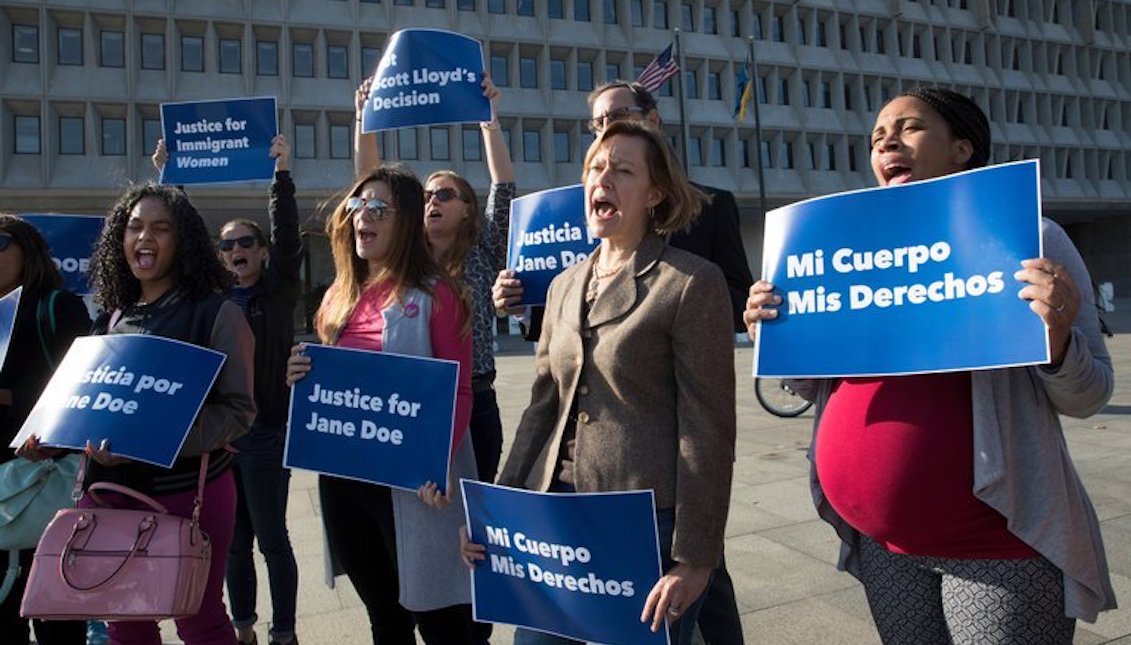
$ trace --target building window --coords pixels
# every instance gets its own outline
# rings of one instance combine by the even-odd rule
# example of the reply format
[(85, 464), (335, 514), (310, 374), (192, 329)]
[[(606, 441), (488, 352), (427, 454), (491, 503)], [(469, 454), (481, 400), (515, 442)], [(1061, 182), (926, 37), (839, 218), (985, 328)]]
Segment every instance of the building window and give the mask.
[(163, 137), (163, 134), (160, 119), (151, 119), (147, 118), (142, 120), (142, 146), (141, 155), (151, 155), (157, 146), (157, 141)]
[(488, 12), (494, 14), (505, 14), (506, 10), (505, 4), (505, 0), (488, 0)]
[(681, 2), (681, 28), (685, 31), (695, 31), (694, 23), (693, 8), (690, 2)]
[(12, 61), (20, 63), (39, 63), (39, 40), (38, 27), (33, 25), (12, 25), (13, 42)]
[(506, 55), (498, 54), (492, 54), (490, 60), (491, 75), (492, 80), (496, 86), (503, 87), (509, 86), (509, 77), (508, 60)]
[(566, 69), (566, 61), (557, 59), (550, 59), (551, 88), (557, 90), (563, 90), (567, 89)]
[(413, 6), (413, 0), (394, 0), (394, 5), (405, 6)]
[(479, 128), (462, 128), (462, 156), (465, 161), (478, 161), (482, 160), (481, 139)]
[(59, 155), (81, 155), (85, 154), (84, 136), (84, 119), (81, 117), (59, 117)]
[(330, 124), (330, 158), (345, 159), (350, 158), (352, 137), (351, 136), (351, 128), (349, 125), (337, 124)]
[(765, 76), (758, 76), (756, 86), (758, 102), (762, 104), (768, 104), (768, 91), (767, 80)]
[(59, 65), (83, 65), (83, 57), (82, 30), (78, 28), (68, 28), (60, 27), (57, 32), (57, 56)]
[(820, 95), (821, 107), (826, 108), (832, 108), (831, 93), (831, 83), (828, 81), (821, 81), (820, 86)]
[(548, 5), (548, 17), (552, 19), (564, 19), (565, 15), (564, 10), (564, 0), (549, 0)]
[(525, 88), (537, 88), (538, 84), (536, 59), (527, 57), (520, 57), (520, 87)]
[(117, 118), (102, 118), (102, 155), (107, 156), (121, 156), (126, 154), (126, 124), (125, 119)]
[(445, 8), (446, 4), (445, 0), (426, 0), (425, 6), (428, 8)]
[(554, 159), (555, 163), (569, 163), (571, 160), (571, 150), (568, 132), (555, 131), (553, 135)]
[(764, 36), (762, 16), (759, 12), (753, 15), (753, 36), (759, 40), (763, 40)]
[(687, 152), (688, 156), (688, 166), (703, 166), (702, 160), (701, 141), (698, 136), (691, 136), (688, 140)]
[(805, 107), (813, 107), (810, 86), (810, 81), (803, 79), (800, 84), (801, 96), (801, 104)]
[(742, 34), (741, 29), (740, 12), (737, 10), (730, 10), (731, 22), (731, 37), (741, 37)]
[(712, 137), (710, 140), (710, 165), (716, 167), (722, 167), (726, 166), (725, 141), (722, 137)]
[(373, 47), (362, 47), (360, 59), (361, 61), (361, 76), (366, 79), (374, 74), (380, 59), (380, 49)]
[(15, 133), (14, 150), (15, 154), (40, 154), (41, 150), (40, 143), (40, 116), (31, 116), (15, 115), (14, 120), (14, 127)]
[(629, 4), (630, 12), (630, 23), (632, 27), (644, 27), (643, 6), (643, 0), (630, 0)]
[(203, 38), (194, 36), (182, 36), (181, 41), (181, 70), (191, 72), (204, 72), (203, 49)]
[(309, 43), (294, 43), (292, 46), (292, 72), (294, 77), (314, 77), (313, 45)]
[(273, 41), (257, 41), (256, 54), (256, 64), (257, 74), (265, 76), (278, 76), (278, 43)]
[(827, 34), (825, 22), (818, 21), (816, 24), (816, 44), (821, 47), (827, 47)]
[(653, 27), (657, 29), (668, 29), (667, 0), (658, 0), (653, 2)]
[(782, 141), (781, 145), (779, 158), (783, 169), (794, 169), (794, 164), (793, 147), (791, 141)]
[(713, 100), (721, 100), (721, 77), (719, 72), (708, 72), (707, 81), (707, 98)]
[(771, 149), (770, 145), (768, 141), (760, 141), (759, 150), (761, 167), (766, 168), (773, 168)]
[(834, 171), (837, 169), (836, 164), (836, 149), (834, 144), (826, 144), (825, 170)]
[(143, 33), (141, 36), (141, 68), (148, 70), (164, 70), (166, 66), (165, 57), (165, 38), (164, 34), (151, 33)]
[(523, 159), (527, 162), (541, 162), (540, 137), (540, 132), (537, 130), (523, 130)]
[(789, 88), (789, 82), (788, 78), (779, 78), (778, 85), (777, 101), (779, 105), (790, 105)]
[(398, 141), (398, 157), (402, 160), (414, 160), (418, 158), (417, 141), (417, 135), (416, 128), (406, 128), (398, 131), (397, 139)]
[(684, 74), (685, 90), (686, 97), (692, 99), (699, 99), (699, 93), (697, 77), (697, 72), (694, 70), (686, 70)]
[(348, 48), (343, 45), (327, 45), (327, 74), (329, 78), (344, 79), (349, 78), (348, 69)]
[(593, 73), (593, 63), (590, 61), (578, 61), (576, 70), (577, 72), (577, 91), (590, 91), (594, 88)]
[(430, 158), (433, 160), (450, 160), (449, 131), (447, 126), (430, 127)]
[(458, 0), (457, 5), (457, 9), (461, 11), (476, 11), (476, 0)]
[(796, 39), (798, 44), (807, 45), (808, 43), (806, 26), (803, 18), (799, 16), (796, 23)]
[(314, 124), (295, 123), (294, 158), (315, 158), (316, 154), (316, 134)]
[(124, 67), (124, 35), (123, 31), (106, 30), (100, 31), (100, 66), (104, 67), (117, 68)]
[(535, 16), (535, 9), (533, 0), (518, 0), (516, 8), (517, 15), (522, 16)]
[(219, 42), (219, 72), (229, 74), (239, 74), (242, 70), (242, 44), (240, 40), (236, 39), (221, 39)]
[(605, 24), (617, 24), (618, 22), (616, 0), (604, 0), (603, 5), (603, 15)]
[(611, 82), (620, 78), (620, 66), (616, 63), (606, 63), (606, 75), (605, 82)]
[(771, 22), (772, 36), (772, 40), (776, 42), (785, 42), (784, 33), (784, 17), (781, 15), (775, 15)]
[(580, 21), (587, 22), (591, 20), (590, 7), (590, 0), (574, 0), (574, 21)]
[(817, 170), (818, 164), (816, 144), (811, 141), (808, 144), (808, 152), (809, 170)]
[(848, 159), (849, 169), (852, 173), (857, 171), (857, 161), (856, 144), (849, 144), (848, 149)]
[(718, 34), (716, 12), (716, 8), (711, 6), (703, 6), (703, 12), (702, 19), (703, 33), (710, 34)]

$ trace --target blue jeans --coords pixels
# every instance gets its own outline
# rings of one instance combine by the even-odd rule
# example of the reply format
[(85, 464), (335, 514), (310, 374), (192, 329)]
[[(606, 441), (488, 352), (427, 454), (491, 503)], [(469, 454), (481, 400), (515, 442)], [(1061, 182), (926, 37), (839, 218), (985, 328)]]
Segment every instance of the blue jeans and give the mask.
[(234, 445), (239, 450), (233, 470), (236, 477), (238, 497), (234, 533), (228, 557), (226, 576), (234, 625), (238, 628), (250, 627), (257, 622), (256, 605), (257, 580), (253, 557), (253, 544), (256, 539), (267, 566), (273, 614), (270, 634), (276, 639), (287, 639), (294, 634), (298, 572), (286, 524), (286, 512), (291, 472), (282, 466), (284, 439), (283, 428), (265, 428), (255, 424), (247, 435), (237, 440)]
[[(691, 606), (685, 609), (680, 619), (668, 626), (670, 641), (673, 645), (692, 645), (698, 617), (706, 595), (706, 589)], [(663, 572), (669, 571), (676, 563), (671, 559), (671, 549), (674, 530), (674, 509), (657, 511), (656, 517)], [(519, 627), (515, 631), (513, 645), (584, 645), (584, 642)], [(554, 486), (551, 490), (564, 492), (565, 488), (559, 484)], [(642, 629), (651, 628), (642, 624)]]

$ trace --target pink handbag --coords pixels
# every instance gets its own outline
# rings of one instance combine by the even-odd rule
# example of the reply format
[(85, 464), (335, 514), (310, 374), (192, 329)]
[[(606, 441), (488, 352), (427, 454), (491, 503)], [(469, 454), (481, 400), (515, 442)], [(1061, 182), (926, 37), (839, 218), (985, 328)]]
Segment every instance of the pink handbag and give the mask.
[[(170, 515), (161, 503), (130, 488), (109, 483), (94, 483), (87, 491), (97, 508), (70, 508), (57, 512), (38, 543), (20, 610), (22, 617), (52, 620), (155, 620), (186, 617), (198, 613), (210, 569), (211, 545), (208, 536), (200, 529), (199, 522), (208, 458), (206, 453), (201, 459), (197, 493), (191, 519)], [(111, 509), (98, 493), (111, 492), (125, 495), (150, 507), (145, 510)], [(80, 491), (85, 472), (85, 456), (76, 481), (76, 493)]]

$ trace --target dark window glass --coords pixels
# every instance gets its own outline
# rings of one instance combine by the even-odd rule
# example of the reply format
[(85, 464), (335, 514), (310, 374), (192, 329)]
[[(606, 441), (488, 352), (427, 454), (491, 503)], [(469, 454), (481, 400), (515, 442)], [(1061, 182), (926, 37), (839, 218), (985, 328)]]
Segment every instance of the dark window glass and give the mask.
[(788, 141), (783, 141), (781, 145), (781, 152), (779, 158), (781, 162), (781, 167), (784, 169), (790, 169), (794, 168), (794, 156), (792, 143)]
[(488, 0), (488, 12), (495, 14), (504, 14), (506, 10), (505, 5), (505, 0)]
[(476, 0), (458, 0), (457, 4), (457, 8), (462, 11), (476, 11)]
[(540, 137), (540, 132), (537, 130), (523, 130), (523, 159), (527, 162), (541, 162)]
[[(13, 41), (13, 62), (26, 63), (39, 63), (39, 55), (38, 27), (33, 25), (12, 25)], [(38, 154), (38, 146), (35, 154)]]
[(849, 170), (856, 173), (857, 169), (856, 148), (855, 144), (849, 144), (848, 149), (848, 156)]
[(535, 16), (535, 6), (533, 0), (518, 0), (516, 8), (517, 10), (517, 15), (522, 16)]
[(549, 0), (548, 5), (548, 17), (555, 19), (564, 19), (564, 0)]
[(826, 108), (832, 108), (831, 91), (831, 85), (829, 81), (821, 81), (820, 86), (820, 95), (821, 107)]
[(181, 67), (182, 71), (196, 72), (204, 72), (203, 49), (203, 38), (192, 36), (182, 36), (181, 41)]
[(846, 85), (844, 87), (844, 110), (853, 110), (852, 92), (850, 86)]
[(81, 117), (59, 117), (59, 154), (64, 155), (81, 155), (85, 154), (84, 136), (84, 119)]
[(505, 87), (509, 86), (509, 77), (508, 60), (505, 55), (497, 54), (492, 54), (490, 59), (491, 77), (494, 84), (500, 87)]
[(417, 143), (417, 135), (416, 128), (406, 128), (398, 131), (398, 155), (401, 160), (414, 160), (418, 158)]
[(668, 29), (667, 0), (660, 0), (653, 2), (653, 27), (657, 29)]
[(449, 137), (449, 131), (447, 127), (430, 127), (430, 156), (432, 160), (450, 160)]
[(155, 70), (161, 70), (165, 69), (165, 39), (164, 34), (148, 33), (141, 34), (141, 65), (142, 69)]
[(619, 64), (615, 63), (606, 63), (606, 82), (610, 82), (620, 78), (620, 68)]
[(816, 24), (817, 33), (816, 34), (816, 45), (823, 47), (827, 47), (827, 35), (825, 23), (818, 21)]
[(381, 53), (379, 49), (374, 47), (361, 47), (361, 73), (362, 77), (368, 77), (373, 75), (379, 62)]
[(710, 165), (716, 167), (722, 167), (726, 165), (725, 142), (723, 138), (714, 137), (710, 139)]
[(120, 156), (126, 154), (126, 123), (124, 119), (116, 118), (102, 118), (102, 155), (107, 156)]
[(141, 155), (149, 156), (156, 149), (157, 141), (163, 137), (160, 119), (151, 119), (147, 118), (142, 121), (143, 134)]
[(221, 73), (234, 74), (238, 74), (242, 72), (242, 42), (237, 39), (221, 39), (219, 42), (219, 70)]
[(309, 43), (294, 43), (292, 46), (292, 72), (295, 77), (314, 77), (314, 64), (313, 45)]
[(551, 83), (551, 88), (557, 90), (563, 90), (567, 89), (566, 69), (566, 62), (563, 60), (551, 59), (550, 63)]
[(413, 0), (394, 0), (394, 5), (407, 6), (412, 6), (413, 4)]
[(520, 57), (520, 87), (525, 88), (538, 88), (537, 64), (535, 58)]
[(257, 41), (256, 54), (256, 58), (257, 74), (267, 76), (278, 76), (278, 43), (273, 41)]
[(836, 149), (834, 144), (826, 144), (825, 166), (825, 170), (834, 171), (836, 170)]
[(739, 152), (741, 160), (741, 166), (745, 168), (750, 168), (750, 149), (749, 142), (746, 138), (739, 141)]
[(618, 24), (617, 13), (616, 0), (604, 0), (603, 7), (603, 12), (604, 22), (607, 24)]
[(348, 68), (348, 47), (341, 45), (327, 45), (327, 74), (329, 78), (333, 78), (344, 79), (349, 77)]
[(83, 65), (83, 57), (82, 30), (77, 28), (70, 28), (60, 27), (57, 32), (58, 56), (58, 65)]
[(758, 101), (762, 104), (768, 104), (768, 90), (767, 81), (765, 76), (759, 76), (756, 84)]
[(697, 72), (694, 70), (688, 70), (684, 72), (685, 92), (687, 98), (695, 99), (699, 98), (699, 91), (697, 79)]
[(757, 39), (761, 40), (764, 39), (764, 35), (762, 17), (761, 13), (755, 13), (753, 16), (753, 36)]
[(779, 105), (789, 105), (790, 103), (788, 78), (780, 78), (778, 82), (778, 93), (777, 97)]
[(739, 37), (742, 35), (741, 30), (740, 14), (738, 10), (731, 10), (731, 37)]
[(445, 8), (446, 4), (445, 0), (426, 0), (425, 6), (429, 8)]
[(877, 27), (876, 34), (876, 52), (879, 54), (885, 54), (886, 52), (885, 40), (883, 31)]
[(702, 166), (703, 164), (702, 160), (701, 141), (698, 136), (691, 136), (688, 140), (687, 152), (689, 161), (689, 165), (696, 166)]
[(480, 133), (478, 128), (464, 128), (462, 131), (462, 156), (465, 161), (478, 161), (482, 159), (482, 154), (480, 140)]
[(41, 150), (40, 135), (40, 120), (38, 116), (28, 116), (16, 115), (14, 119), (15, 141), (14, 153), (19, 154), (40, 154)]
[(784, 42), (784, 17), (780, 15), (774, 15), (771, 24), (772, 34), (772, 40), (776, 42)]
[(577, 21), (583, 21), (587, 22), (591, 20), (589, 0), (574, 0), (574, 19)]
[(352, 140), (351, 133), (351, 129), (349, 125), (335, 124), (330, 124), (330, 158), (346, 159), (350, 158), (351, 144)]
[(568, 132), (555, 131), (553, 137), (554, 157), (554, 161), (558, 163), (567, 163), (571, 161), (571, 150)]
[(694, 23), (693, 8), (689, 2), (682, 2), (680, 11), (681, 13), (681, 26), (684, 31), (694, 31), (695, 28)]
[(634, 27), (644, 27), (643, 10), (643, 0), (630, 0), (629, 4), (630, 12), (630, 24)]
[(295, 127), (294, 154), (295, 158), (314, 158), (316, 155), (316, 139), (315, 126), (312, 124), (307, 124), (297, 123)]
[(100, 65), (103, 67), (119, 68), (124, 67), (124, 35), (122, 31), (104, 30), (100, 32)]
[(796, 28), (797, 42), (802, 45), (808, 44), (806, 27), (803, 18), (799, 17), (796, 24)]
[(712, 100), (721, 100), (721, 78), (719, 72), (708, 72), (707, 82), (708, 98)]
[(810, 86), (810, 81), (803, 79), (800, 85), (801, 93), (801, 104), (805, 107), (813, 107)]
[(577, 66), (577, 89), (580, 91), (589, 91), (594, 88), (593, 75), (593, 63), (590, 61), (578, 61)]
[(717, 26), (716, 11), (715, 7), (708, 6), (704, 6), (702, 19), (703, 33), (712, 34), (718, 34)]

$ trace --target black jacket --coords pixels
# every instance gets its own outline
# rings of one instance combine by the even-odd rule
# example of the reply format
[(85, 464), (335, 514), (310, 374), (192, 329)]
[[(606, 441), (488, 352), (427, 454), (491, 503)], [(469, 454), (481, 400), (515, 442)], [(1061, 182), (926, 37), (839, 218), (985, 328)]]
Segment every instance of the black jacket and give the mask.
[(254, 365), (255, 369), (254, 397), (258, 413), (255, 424), (262, 427), (281, 428), (287, 423), (289, 403), (289, 390), (285, 383), (286, 362), (294, 341), (294, 313), (300, 293), (300, 271), (303, 255), (295, 193), (295, 185), (288, 171), (276, 172), (270, 191), (269, 211), (270, 227), (269, 260), (259, 281), (251, 287), (246, 313), (248, 321), (256, 340)]

